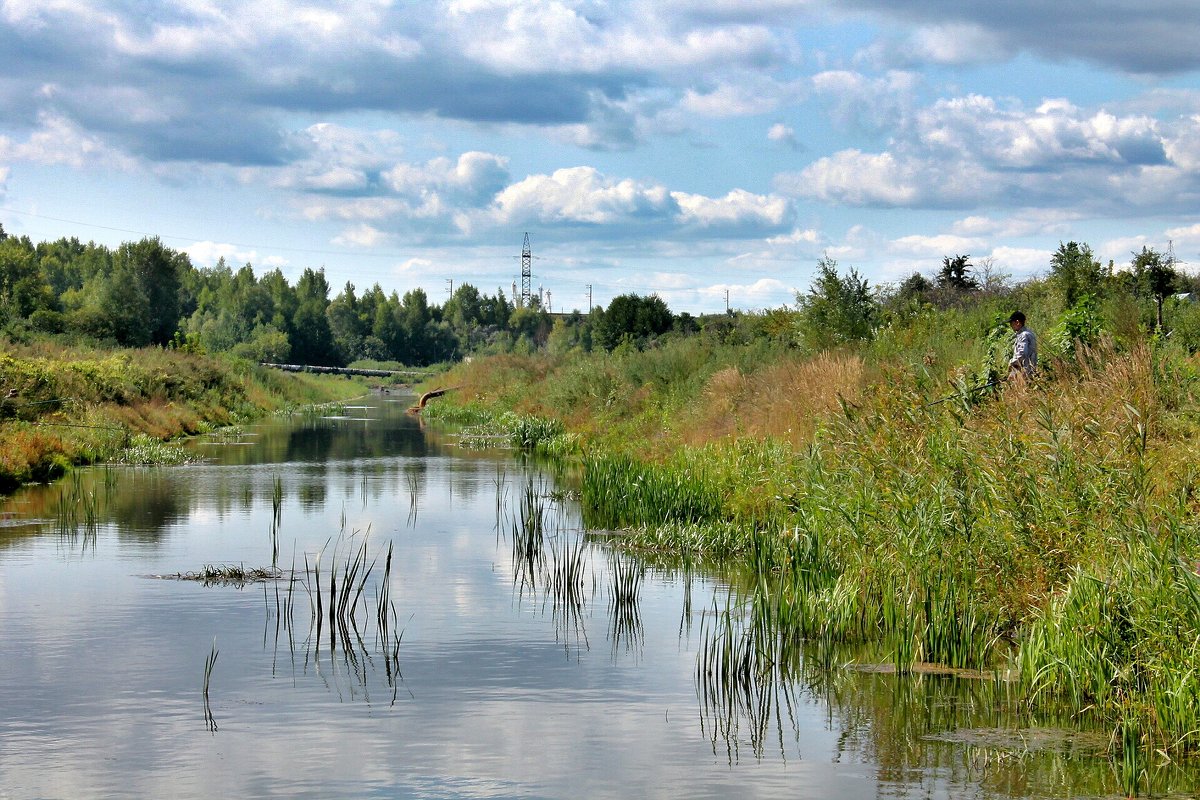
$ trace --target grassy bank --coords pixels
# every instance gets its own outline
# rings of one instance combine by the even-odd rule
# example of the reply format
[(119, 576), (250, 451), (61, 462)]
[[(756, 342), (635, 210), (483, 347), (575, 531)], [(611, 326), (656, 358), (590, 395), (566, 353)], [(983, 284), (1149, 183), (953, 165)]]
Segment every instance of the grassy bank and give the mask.
[(453, 402), (480, 410), (553, 418), (579, 436), (584, 510), (593, 527), (633, 529), (632, 541), (643, 548), (742, 557), (750, 569), (744, 635), (833, 644), (874, 641), (902, 673), (923, 660), (964, 668), (1014, 667), (1029, 705), (1068, 703), (1075, 713), (1118, 731), (1115, 750), (1131, 753), (1194, 751), (1200, 743), (1200, 599), (1197, 470), (1192, 466), (1200, 384), (1195, 359), (1161, 345), (1103, 346), (1061, 354), (1036, 383), (961, 394), (997, 348), (985, 337), (960, 344), (956, 355), (935, 351), (915, 336), (904, 349), (808, 354), (768, 346), (734, 347), (687, 338), (650, 351), (483, 359), (461, 367), (444, 381), (460, 387)]
[(55, 478), (73, 465), (108, 460), (133, 442), (169, 439), (251, 419), (264, 414), (313, 403), (342, 399), (363, 393), (366, 384), (339, 377), (285, 374), (238, 361), (225, 361), (186, 352), (156, 348), (111, 350), (107, 349), (66, 348), (53, 344), (20, 345), (0, 344), (0, 491), (7, 491), (22, 483)]

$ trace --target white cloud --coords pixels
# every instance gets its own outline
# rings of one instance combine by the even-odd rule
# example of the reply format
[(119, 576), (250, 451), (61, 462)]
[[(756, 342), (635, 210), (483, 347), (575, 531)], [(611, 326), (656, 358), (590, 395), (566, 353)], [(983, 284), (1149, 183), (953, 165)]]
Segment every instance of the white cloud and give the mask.
[(594, 168), (581, 166), (557, 170), (549, 175), (533, 175), (506, 188), (497, 195), (494, 206), (495, 216), (499, 223), (529, 221), (598, 224), (610, 224), (622, 221), (662, 219), (678, 212), (677, 203), (666, 189), (659, 185), (644, 185), (629, 179), (615, 181), (604, 176)]
[(797, 228), (790, 233), (782, 236), (771, 237), (766, 240), (769, 245), (777, 246), (803, 244), (818, 244), (822, 239), (820, 233), (814, 229), (810, 229), (802, 230)]
[(1020, 211), (1003, 218), (995, 218), (983, 215), (973, 215), (955, 221), (951, 227), (952, 232), (962, 236), (1016, 238), (1041, 235), (1059, 236), (1068, 234), (1074, 224), (1083, 216), (1079, 213), (1061, 209), (1045, 208)]
[(880, 203), (892, 205), (904, 205), (912, 203), (917, 197), (918, 193), (913, 181), (915, 170), (902, 164), (891, 153), (867, 154), (857, 150), (844, 150), (832, 156), (820, 158), (799, 174), (779, 176), (776, 183), (796, 194), (836, 202), (847, 202), (857, 205)]
[(796, 135), (795, 129), (783, 123), (775, 123), (769, 129), (767, 135), (768, 140), (784, 145), (792, 149), (799, 149), (799, 142)]
[(201, 241), (188, 246), (183, 249), (193, 264), (199, 267), (211, 267), (223, 258), (229, 266), (235, 270), (248, 263), (258, 265), (258, 252), (254, 249), (248, 249), (242, 246), (232, 244), (209, 241)]
[(814, 75), (811, 80), (814, 93), (826, 99), (833, 120), (842, 126), (855, 126), (870, 131), (901, 129), (910, 115), (914, 92), (918, 84), (916, 73), (896, 70), (890, 71), (879, 77), (870, 77), (859, 72), (844, 70), (827, 70)]
[(1059, 170), (1078, 164), (1103, 164), (1122, 166), (1160, 163), (1165, 155), (1157, 121), (1146, 115), (1118, 117), (1102, 109), (1088, 114), (1064, 99), (1048, 99), (1030, 113), (1020, 108), (1001, 108), (993, 98), (977, 95), (968, 95), (938, 101), (917, 114), (915, 125), (918, 141), (932, 152), (945, 156), (969, 157), (997, 168), (1024, 170), (1052, 169)]
[(483, 152), (471, 151), (463, 154), (455, 161), (445, 158), (436, 158), (422, 165), (401, 164), (384, 173), (384, 181), (391, 190), (405, 197), (416, 197), (427, 196), (431, 193), (448, 193), (465, 201), (486, 202), (505, 186), (509, 177), (506, 158)]
[(670, 193), (680, 208), (679, 220), (686, 224), (694, 223), (704, 227), (720, 225), (760, 225), (772, 227), (782, 225), (790, 214), (790, 205), (785, 199), (776, 196), (758, 195), (736, 188), (721, 198), (711, 198), (701, 195), (678, 192)]
[(690, 88), (686, 90), (680, 105), (684, 111), (703, 116), (718, 118), (741, 116), (755, 116), (773, 111), (784, 103), (792, 102), (799, 98), (803, 91), (801, 83), (783, 84), (768, 80), (753, 79), (739, 75), (737, 82), (724, 82), (714, 87), (698, 90)]
[(989, 255), (993, 258), (997, 268), (1011, 272), (1014, 277), (1019, 278), (1031, 277), (1045, 272), (1048, 268), (1053, 250), (1021, 247), (999, 246), (994, 248)]
[(936, 259), (949, 255), (965, 254), (977, 251), (986, 245), (984, 239), (945, 234), (935, 235), (911, 235), (898, 238), (892, 241), (890, 249), (895, 252)]
[(390, 238), (386, 233), (368, 224), (364, 223), (344, 230), (341, 234), (333, 239), (332, 243), (343, 246), (369, 248), (386, 244)]
[(90, 167), (103, 166), (121, 170), (132, 170), (135, 165), (135, 161), (111, 147), (97, 135), (89, 134), (69, 119), (61, 116), (44, 113), (39, 116), (39, 125), (24, 142), (15, 142), (9, 138), (0, 136), (0, 159), (11, 161), (20, 161), (43, 165), (61, 165), (79, 169)]
[(382, 220), (413, 212), (413, 207), (399, 199), (372, 197), (374, 198), (341, 199), (333, 198), (322, 200), (307, 201), (302, 207), (301, 212), (303, 218), (311, 221), (328, 220), (356, 221), (363, 220)]
[(857, 55), (856, 61), (887, 67), (919, 67), (931, 64), (952, 65), (965, 65), (998, 62), (1010, 56), (1012, 51), (1000, 38), (982, 25), (967, 23), (950, 23), (923, 26), (904, 34), (881, 38), (867, 47)]
[(1165, 152), (1170, 161), (1182, 169), (1192, 173), (1200, 173), (1200, 114), (1194, 114), (1180, 121), (1170, 135), (1165, 138), (1164, 144)]

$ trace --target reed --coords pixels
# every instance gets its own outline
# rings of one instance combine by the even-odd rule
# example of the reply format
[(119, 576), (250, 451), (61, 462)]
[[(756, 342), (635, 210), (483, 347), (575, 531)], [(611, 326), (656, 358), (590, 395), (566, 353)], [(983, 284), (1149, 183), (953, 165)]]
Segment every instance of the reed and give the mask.
[(218, 655), (217, 643), (214, 636), (212, 648), (206, 659), (203, 672), (202, 687), (203, 707), (206, 726), (210, 733), (214, 733), (219, 729), (211, 709), (209, 693), (212, 675)]

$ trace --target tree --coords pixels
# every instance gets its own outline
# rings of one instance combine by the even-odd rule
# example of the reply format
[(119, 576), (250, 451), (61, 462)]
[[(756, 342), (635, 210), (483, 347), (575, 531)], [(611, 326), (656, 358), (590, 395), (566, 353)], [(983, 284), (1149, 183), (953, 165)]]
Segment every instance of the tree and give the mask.
[(598, 342), (607, 350), (612, 350), (627, 336), (640, 347), (651, 337), (660, 335), (672, 329), (673, 317), (665, 302), (657, 294), (644, 297), (633, 294), (624, 294), (613, 299), (603, 314), (603, 319), (597, 332)]
[(132, 282), (133, 286), (121, 287), (118, 293), (122, 295), (133, 292), (140, 293), (145, 302), (138, 301), (143, 311), (140, 320), (129, 317), (126, 324), (131, 327), (144, 326), (144, 331), (128, 330), (122, 341), (128, 343), (165, 345), (171, 341), (179, 325), (181, 277), (184, 271), (192, 268), (187, 256), (165, 247), (156, 236), (136, 242), (123, 244), (113, 256), (113, 281)]
[(1143, 246), (1141, 253), (1134, 253), (1130, 269), (1136, 294), (1153, 296), (1156, 306), (1156, 327), (1161, 329), (1163, 325), (1163, 299), (1174, 291), (1178, 281), (1178, 275), (1173, 258)]
[(1065, 306), (1069, 308), (1074, 307), (1082, 295), (1098, 297), (1103, 293), (1103, 286), (1106, 275), (1102, 265), (1094, 258), (1091, 248), (1086, 244), (1080, 244), (1073, 241), (1061, 244), (1051, 259), (1051, 282), (1061, 293)]
[(841, 343), (868, 339), (873, 336), (878, 312), (878, 302), (867, 281), (853, 269), (844, 277), (839, 275), (837, 262), (826, 255), (818, 264), (818, 273), (807, 295), (798, 295), (800, 333), (809, 344), (818, 347), (825, 347)]
[(921, 301), (928, 292), (933, 289), (933, 283), (919, 272), (915, 272), (902, 282), (897, 292), (897, 298), (902, 302)]
[(971, 273), (972, 267), (969, 255), (957, 255), (952, 258), (948, 256), (943, 258), (943, 265), (937, 277), (937, 283), (939, 287), (963, 291), (973, 291), (979, 288), (978, 282)]
[(327, 315), (329, 286), (322, 269), (316, 271), (306, 267), (297, 283), (296, 292), (297, 306), (293, 315), (289, 338), (291, 342), (293, 358), (297, 363), (322, 365), (336, 365), (339, 361)]

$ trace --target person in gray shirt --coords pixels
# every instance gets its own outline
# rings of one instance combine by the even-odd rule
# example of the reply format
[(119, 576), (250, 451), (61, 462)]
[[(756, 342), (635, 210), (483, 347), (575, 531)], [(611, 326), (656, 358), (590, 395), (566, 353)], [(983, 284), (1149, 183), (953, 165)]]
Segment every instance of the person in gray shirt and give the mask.
[(1009, 380), (1018, 375), (1027, 379), (1032, 377), (1037, 365), (1037, 341), (1034, 332), (1027, 327), (1025, 315), (1019, 311), (1014, 311), (1008, 321), (1011, 328), (1015, 334), (1012, 357), (1009, 363)]

